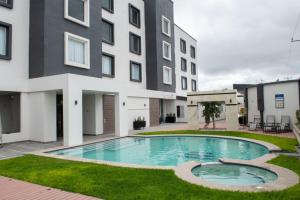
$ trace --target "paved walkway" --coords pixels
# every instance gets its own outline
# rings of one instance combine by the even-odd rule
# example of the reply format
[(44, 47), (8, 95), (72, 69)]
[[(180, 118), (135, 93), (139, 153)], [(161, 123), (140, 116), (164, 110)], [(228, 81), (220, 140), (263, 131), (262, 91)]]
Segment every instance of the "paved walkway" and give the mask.
[(67, 192), (62, 191), (57, 189), (54, 189), (25, 182), (12, 179), (0, 176), (0, 200), (99, 200), (98, 198), (90, 197), (78, 194)]

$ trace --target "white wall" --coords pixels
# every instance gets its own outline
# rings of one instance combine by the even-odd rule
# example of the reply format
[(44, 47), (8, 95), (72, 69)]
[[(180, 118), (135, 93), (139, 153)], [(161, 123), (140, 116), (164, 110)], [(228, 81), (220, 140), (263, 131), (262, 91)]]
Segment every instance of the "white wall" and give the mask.
[[(281, 116), (283, 115), (287, 115), (291, 117), (292, 123), (291, 121), (292, 124), (296, 122), (296, 117), (295, 113), (298, 108), (299, 110), (299, 95), (298, 82), (286, 82), (288, 83), (273, 84), (265, 85), (264, 88), (264, 101), (265, 107), (264, 116), (265, 120), (267, 115), (275, 115), (276, 119), (278, 123), (281, 121)], [(284, 94), (284, 109), (276, 109), (275, 106), (275, 95), (277, 94)]]
[(139, 117), (145, 118), (146, 123), (146, 127), (149, 127), (150, 125), (150, 121), (149, 102), (149, 98), (145, 98), (129, 97), (128, 100), (128, 126), (129, 130), (133, 130), (133, 121)]
[(257, 87), (250, 87), (252, 88), (248, 88), (248, 112), (247, 110), (248, 114), (248, 122), (253, 122), (254, 120), (254, 116), (258, 115), (259, 117), (260, 115), (260, 113), (258, 109), (257, 98)]
[[(199, 67), (197, 64), (197, 56), (196, 59), (192, 58), (190, 52), (190, 47), (191, 45), (195, 47), (197, 53), (197, 41), (185, 32), (175, 25), (175, 56), (176, 76), (176, 94), (177, 96), (186, 97), (188, 92), (192, 92), (192, 87), (191, 80), (193, 79), (197, 81), (197, 91), (198, 89), (198, 71)], [(182, 39), (186, 41), (186, 54), (182, 53), (180, 50), (180, 39)], [(183, 72), (181, 69), (181, 59), (182, 57), (186, 59), (187, 61), (187, 72)], [(182, 90), (181, 81), (181, 77), (183, 76), (187, 78), (187, 82), (188, 90)], [(191, 70), (191, 62), (195, 63), (197, 68), (197, 75), (192, 75)]]
[[(187, 122), (187, 102), (185, 101), (180, 100), (176, 100), (176, 112), (177, 122)], [(180, 118), (177, 117), (177, 106), (183, 106), (184, 108), (184, 117)]]

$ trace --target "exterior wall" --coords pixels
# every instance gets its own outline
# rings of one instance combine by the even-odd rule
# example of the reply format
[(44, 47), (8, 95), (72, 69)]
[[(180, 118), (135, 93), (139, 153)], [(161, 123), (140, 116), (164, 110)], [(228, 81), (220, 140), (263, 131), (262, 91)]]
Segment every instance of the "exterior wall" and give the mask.
[[(297, 121), (295, 112), (299, 109), (299, 99), (298, 82), (294, 81), (296, 82), (292, 82), (277, 84), (268, 84), (264, 85), (264, 103), (265, 107), (264, 112), (264, 117), (265, 119), (267, 115), (275, 115), (276, 119), (276, 120), (279, 124), (281, 121), (281, 116), (286, 115), (290, 116), (291, 118), (291, 127)], [(284, 109), (276, 109), (275, 106), (275, 95), (277, 94), (284, 94)]]
[[(101, 60), (101, 45), (99, 45), (102, 40), (101, 17), (101, 1), (90, 0), (90, 27), (86, 27), (64, 18), (64, 0), (30, 0), (30, 59), (30, 78), (34, 78), (53, 75), (69, 73), (95, 77), (102, 77)], [(85, 69), (72, 66), (68, 66), (64, 64), (64, 32), (68, 32), (90, 40), (90, 69)]]
[[(197, 81), (197, 91), (198, 89), (198, 70), (196, 75), (192, 75), (191, 70), (191, 63), (195, 63), (197, 68), (198, 69), (197, 62), (196, 58), (192, 58), (191, 56), (190, 47), (191, 45), (195, 47), (197, 53), (197, 41), (175, 24), (175, 55), (176, 63), (175, 61), (176, 69), (176, 92), (177, 96), (183, 97), (187, 97), (187, 93), (192, 91), (192, 79)], [(186, 53), (182, 53), (180, 49), (180, 40), (182, 39), (187, 42), (186, 43)], [(187, 71), (185, 72), (181, 70), (181, 58), (183, 58), (187, 60)], [(182, 90), (181, 79), (182, 75), (183, 76), (187, 78), (187, 90)]]
[[(174, 49), (175, 45), (174, 34), (174, 13), (173, 2), (169, 0), (145, 0), (145, 12), (146, 34), (147, 68), (147, 89), (151, 90), (155, 90), (169, 92), (175, 92), (176, 83), (175, 74), (175, 54)], [(172, 60), (170, 61), (163, 59), (162, 48), (162, 42), (165, 41), (171, 44), (172, 48), (171, 56)], [(170, 85), (164, 84), (163, 79), (163, 66), (166, 66), (172, 68), (172, 84)], [(169, 37), (162, 33), (162, 16), (166, 17), (170, 20), (171, 24), (171, 36)]]
[(96, 135), (103, 134), (103, 95), (99, 94), (84, 94), (83, 97), (83, 134), (92, 135)]
[(128, 124), (129, 130), (133, 130), (133, 121), (139, 117), (144, 118), (146, 122), (146, 127), (149, 127), (150, 125), (150, 114), (149, 109), (150, 105), (149, 98), (145, 98), (129, 97), (128, 100)]
[[(177, 122), (187, 122), (187, 101), (177, 100), (176, 101), (176, 108), (177, 110), (177, 106), (183, 106), (184, 108), (184, 112), (183, 116), (185, 117), (177, 117)], [(177, 113), (176, 114), (177, 116)]]
[(248, 111), (247, 109), (248, 115), (248, 120), (249, 122), (253, 122), (254, 120), (254, 116), (259, 116), (260, 114), (259, 109), (258, 111), (257, 96), (257, 87), (250, 87), (252, 88), (248, 88), (248, 94), (247, 98), (248, 102)]

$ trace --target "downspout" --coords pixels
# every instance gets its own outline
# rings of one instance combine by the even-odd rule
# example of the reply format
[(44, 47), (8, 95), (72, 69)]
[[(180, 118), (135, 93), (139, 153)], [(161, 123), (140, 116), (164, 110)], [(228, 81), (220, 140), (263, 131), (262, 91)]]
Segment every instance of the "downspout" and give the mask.
[(261, 123), (262, 124), (264, 124), (264, 86), (263, 84), (259, 84), (258, 86), (257, 84), (257, 95), (258, 109), (260, 113)]

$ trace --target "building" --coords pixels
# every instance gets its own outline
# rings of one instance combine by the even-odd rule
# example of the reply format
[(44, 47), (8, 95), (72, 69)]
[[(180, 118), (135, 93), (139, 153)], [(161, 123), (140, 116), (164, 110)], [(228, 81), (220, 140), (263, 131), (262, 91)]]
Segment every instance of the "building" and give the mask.
[(281, 121), (281, 116), (290, 116), (291, 122), (291, 128), (294, 123), (296, 123), (296, 110), (298, 110), (300, 105), (300, 80), (290, 80), (286, 81), (280, 81), (274, 82), (255, 85), (247, 88), (245, 94), (245, 104), (248, 115), (248, 121), (253, 122), (255, 117), (259, 117), (263, 123), (268, 115), (274, 115), (278, 123), (282, 122)]
[[(196, 63), (196, 41), (174, 24), (174, 13), (173, 2), (169, 0), (124, 0), (120, 1), (108, 0), (25, 0), (19, 1), (5, 0), (0, 2), (0, 114), (2, 129), (2, 139), (4, 143), (28, 140), (43, 142), (51, 142), (62, 136), (65, 146), (82, 145), (84, 134), (95, 135), (113, 133), (117, 136), (127, 136), (133, 125), (133, 121), (140, 117), (146, 119), (146, 127), (159, 125), (168, 113), (176, 113), (178, 102), (185, 103), (185, 93), (177, 94), (178, 80), (177, 70), (178, 44), (183, 40), (187, 41), (187, 63)], [(197, 88), (197, 83), (190, 87), (191, 78), (187, 83), (188, 87)], [(193, 80), (197, 80), (197, 76), (193, 74)]]

